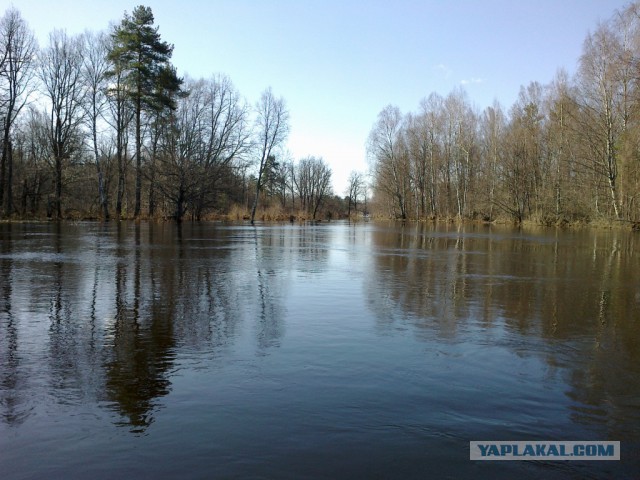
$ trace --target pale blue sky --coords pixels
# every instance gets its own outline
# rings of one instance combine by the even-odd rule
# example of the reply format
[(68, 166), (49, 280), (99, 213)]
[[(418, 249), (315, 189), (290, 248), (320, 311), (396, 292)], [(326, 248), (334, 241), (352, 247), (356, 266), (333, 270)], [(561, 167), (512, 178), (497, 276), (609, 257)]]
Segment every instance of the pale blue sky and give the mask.
[(107, 29), (110, 22), (119, 22), (125, 10), (130, 12), (138, 3), (151, 6), (163, 39), (175, 45), (173, 60), (180, 74), (206, 78), (214, 73), (226, 73), (243, 96), (253, 105), (263, 90), (270, 85), (276, 95), (284, 97), (290, 110), (291, 130), (288, 147), (295, 159), (308, 155), (322, 156), (333, 168), (335, 192), (342, 195), (350, 169), (366, 170), (365, 151), (366, 139), (379, 111), (390, 103), (398, 106), (405, 113), (417, 110), (420, 100), (435, 91), (444, 96), (461, 84), (479, 110), (499, 100), (507, 110), (515, 100), (520, 87), (532, 81), (549, 82), (561, 66), (573, 75), (586, 33), (629, 2), (617, 0), (451, 0), (447, 1), (267, 0), (161, 0), (137, 1), (21, 0), (14, 3), (44, 45), (52, 28), (66, 28), (69, 33)]

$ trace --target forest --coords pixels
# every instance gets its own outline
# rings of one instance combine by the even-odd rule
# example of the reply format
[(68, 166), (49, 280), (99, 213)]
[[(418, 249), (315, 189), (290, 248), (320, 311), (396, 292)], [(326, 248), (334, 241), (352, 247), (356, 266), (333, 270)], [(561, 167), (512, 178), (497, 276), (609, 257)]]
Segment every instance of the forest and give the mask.
[(49, 34), (48, 44), (41, 47), (18, 9), (10, 7), (0, 19), (0, 146), (0, 219), (210, 219), (214, 218), (275, 220), (334, 218), (365, 214), (402, 219), (466, 219), (563, 225), (579, 223), (620, 222), (637, 226), (640, 216), (640, 3), (633, 3), (597, 25), (585, 38), (577, 72), (572, 77), (562, 68), (548, 85), (534, 81), (522, 87), (517, 101), (509, 109), (496, 102), (480, 112), (461, 87), (444, 96), (434, 92), (420, 102), (417, 111), (404, 114), (392, 104), (381, 110), (366, 141), (369, 172), (351, 172), (346, 192), (333, 192), (330, 166), (320, 157), (293, 159), (285, 148), (291, 122), (285, 100), (266, 87), (255, 104), (248, 103), (225, 74), (196, 79), (179, 76), (171, 61), (174, 46), (162, 39), (150, 7), (138, 6), (107, 30), (71, 36), (58, 28)]
[(285, 149), (290, 124), (285, 100), (266, 87), (255, 105), (250, 105), (235, 88), (230, 78), (222, 74), (206, 79), (180, 78), (171, 62), (173, 46), (162, 40), (150, 7), (138, 6), (107, 32), (88, 32), (74, 37), (59, 29), (49, 33), (49, 44), (41, 48), (18, 9), (9, 8), (0, 19), (0, 123), (2, 127), (0, 177), (1, 218), (8, 219), (49, 218), (53, 219), (168, 218), (177, 220), (228, 217), (239, 219), (315, 218), (341, 212), (343, 200), (332, 194), (331, 171), (324, 159), (312, 156), (294, 161)]
[(596, 26), (584, 41), (578, 70), (572, 78), (562, 69), (548, 85), (534, 81), (522, 87), (514, 105), (506, 109), (497, 102), (482, 111), (475, 109), (463, 89), (455, 90), (444, 97), (435, 92), (424, 99), (415, 112), (404, 114), (392, 104), (380, 112), (368, 138), (368, 154), (378, 212), (400, 219), (468, 218), (489, 221), (502, 220), (552, 225), (625, 222), (637, 226), (640, 216), (640, 3), (633, 3)]

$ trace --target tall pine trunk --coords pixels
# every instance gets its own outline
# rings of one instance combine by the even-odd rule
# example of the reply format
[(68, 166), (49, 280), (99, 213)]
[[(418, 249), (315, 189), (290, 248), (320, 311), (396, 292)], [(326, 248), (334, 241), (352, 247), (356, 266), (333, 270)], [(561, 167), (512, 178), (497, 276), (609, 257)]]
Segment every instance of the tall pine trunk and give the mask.
[(136, 104), (136, 169), (135, 192), (135, 204), (134, 217), (137, 218), (140, 216), (141, 208), (141, 179), (142, 175), (141, 162), (141, 92), (140, 86), (138, 83), (138, 94)]

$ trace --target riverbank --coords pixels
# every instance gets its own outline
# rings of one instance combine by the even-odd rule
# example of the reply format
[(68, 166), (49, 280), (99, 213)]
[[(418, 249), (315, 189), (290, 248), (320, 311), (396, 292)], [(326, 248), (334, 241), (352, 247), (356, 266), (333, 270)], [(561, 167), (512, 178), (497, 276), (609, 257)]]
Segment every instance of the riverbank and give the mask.
[[(413, 223), (453, 224), (513, 226), (532, 227), (552, 227), (564, 229), (616, 229), (628, 231), (640, 232), (640, 221), (604, 219), (583, 219), (570, 221), (564, 218), (557, 220), (526, 219), (520, 222), (505, 218), (497, 218), (493, 220), (489, 220), (453, 217), (436, 217), (416, 219), (394, 219), (384, 216), (365, 217), (358, 215), (337, 214), (332, 212), (325, 212), (313, 219), (312, 215), (300, 210), (292, 213), (279, 208), (267, 208), (257, 210), (255, 220), (262, 222), (283, 222), (298, 223), (310, 221), (325, 222), (335, 220), (349, 220), (353, 222), (374, 221), (395, 221)], [(181, 221), (212, 221), (241, 222), (250, 220), (249, 210), (236, 208), (227, 213), (214, 212), (203, 215), (200, 220), (188, 215)], [(27, 223), (56, 221), (52, 218), (33, 216), (27, 217), (16, 217), (0, 219), (0, 223)], [(69, 212), (61, 221), (76, 222), (82, 221), (95, 222), (104, 221), (100, 217), (92, 215), (83, 215), (78, 212)], [(174, 217), (166, 216), (151, 217), (143, 215), (138, 217), (137, 221), (168, 222), (176, 221)], [(135, 221), (135, 217), (123, 216), (119, 220), (126, 221)], [(107, 221), (113, 221), (118, 220), (113, 217)]]

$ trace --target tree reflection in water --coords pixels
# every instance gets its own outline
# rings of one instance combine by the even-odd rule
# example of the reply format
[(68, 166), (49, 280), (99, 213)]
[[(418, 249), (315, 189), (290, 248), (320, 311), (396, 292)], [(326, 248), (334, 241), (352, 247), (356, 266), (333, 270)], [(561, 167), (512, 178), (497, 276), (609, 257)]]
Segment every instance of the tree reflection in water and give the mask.
[(115, 269), (115, 319), (108, 329), (107, 337), (111, 339), (107, 347), (105, 366), (106, 376), (106, 395), (134, 432), (143, 432), (154, 420), (153, 412), (160, 407), (160, 399), (171, 391), (171, 371), (174, 366), (177, 348), (202, 350), (210, 348), (213, 353), (226, 345), (234, 335), (237, 319), (233, 314), (231, 288), (227, 279), (229, 250), (211, 247), (203, 238), (185, 233), (181, 225), (150, 225), (147, 226), (147, 238), (141, 243), (141, 225), (134, 225), (133, 246), (126, 242), (131, 235), (119, 227), (116, 251), (117, 263)]
[[(377, 313), (378, 329), (392, 333), (397, 325), (409, 326), (419, 338), (468, 342), (471, 336), (478, 341), (505, 346), (519, 356), (534, 356), (541, 359), (553, 375), (561, 375), (570, 388), (565, 392), (574, 421), (596, 430), (595, 438), (634, 439), (640, 418), (640, 322), (640, 272), (630, 259), (637, 255), (638, 237), (625, 232), (597, 231), (552, 233), (548, 230), (522, 230), (516, 235), (508, 228), (481, 226), (450, 226), (433, 230), (430, 226), (415, 224), (410, 226), (374, 229), (371, 236), (374, 247), (373, 268), (365, 287), (372, 311)], [(496, 336), (497, 330), (507, 334)]]
[(11, 258), (12, 248), (12, 243), (9, 239), (12, 235), (12, 223), (0, 224), (0, 253), (2, 257), (0, 261), (0, 381), (1, 388), (0, 401), (3, 421), (10, 424), (19, 424), (26, 418), (26, 414), (21, 405), (20, 393), (24, 378), (21, 366), (21, 360), (18, 350), (19, 339), (18, 330), (12, 309), (13, 286), (12, 282), (13, 262)]
[[(516, 438), (520, 434), (622, 440), (624, 454), (634, 447), (640, 421), (639, 352), (640, 284), (636, 236), (618, 232), (539, 232), (486, 226), (365, 224), (224, 226), (209, 224), (114, 224), (80, 224), (0, 225), (0, 420), (3, 433), (17, 432), (9, 445), (14, 460), (26, 449), (36, 453), (50, 438), (63, 439), (73, 429), (71, 452), (82, 450), (87, 455), (108, 450), (114, 434), (120, 442), (139, 442), (151, 453), (159, 443), (168, 444), (187, 424), (198, 427), (183, 438), (201, 459), (243, 458), (237, 447), (251, 442), (255, 458), (277, 456), (299, 439), (321, 442), (326, 425), (359, 439), (368, 451), (372, 425), (377, 425), (390, 441), (407, 446), (407, 458), (423, 458), (423, 443), (438, 445), (445, 429), (450, 441), (443, 458), (455, 458), (468, 436)], [(322, 459), (341, 454), (325, 444)], [(86, 428), (95, 433), (94, 443), (84, 445)], [(103, 427), (110, 423), (122, 426), (115, 432)], [(215, 437), (217, 443), (207, 446), (204, 437)]]

